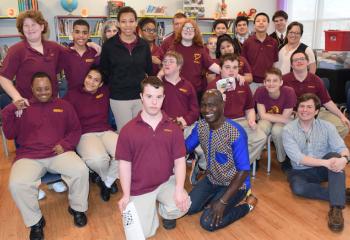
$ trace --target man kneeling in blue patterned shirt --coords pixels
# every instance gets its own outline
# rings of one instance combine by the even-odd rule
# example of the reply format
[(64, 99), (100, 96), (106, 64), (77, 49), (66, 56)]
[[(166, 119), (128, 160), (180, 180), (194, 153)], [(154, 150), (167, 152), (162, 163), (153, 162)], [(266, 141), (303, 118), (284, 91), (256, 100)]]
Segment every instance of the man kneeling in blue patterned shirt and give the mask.
[(247, 136), (243, 128), (237, 123), (230, 119), (224, 118), (224, 102), (221, 94), (217, 89), (206, 90), (201, 101), (201, 114), (205, 118), (197, 122), (191, 134), (186, 140), (186, 147), (188, 152), (192, 151), (200, 144), (204, 151), (207, 162), (207, 174), (192, 190), (189, 194), (191, 198), (192, 204), (187, 214), (194, 214), (203, 210), (200, 221), (201, 226), (208, 231), (214, 231), (223, 228), (241, 218), (254, 208), (257, 203), (257, 198), (250, 194), (243, 203), (245, 198), (250, 187), (250, 180), (249, 173), (250, 169), (248, 149)]

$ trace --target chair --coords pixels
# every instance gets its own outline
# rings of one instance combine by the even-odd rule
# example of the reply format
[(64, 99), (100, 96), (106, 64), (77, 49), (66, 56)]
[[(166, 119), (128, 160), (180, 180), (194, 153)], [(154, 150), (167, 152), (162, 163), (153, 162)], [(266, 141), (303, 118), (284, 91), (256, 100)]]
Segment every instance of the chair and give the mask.
[(2, 124), (1, 113), (0, 115), (0, 129), (2, 141), (3, 147), (4, 152), (6, 157), (10, 156), (9, 155), (8, 147), (7, 142), (7, 140), (3, 131)]
[[(271, 169), (271, 142), (272, 136), (270, 133), (267, 138), (267, 151), (268, 155), (267, 170), (267, 175), (270, 175)], [(256, 172), (256, 161), (257, 161), (256, 159), (253, 163), (252, 179), (253, 178), (255, 178)]]

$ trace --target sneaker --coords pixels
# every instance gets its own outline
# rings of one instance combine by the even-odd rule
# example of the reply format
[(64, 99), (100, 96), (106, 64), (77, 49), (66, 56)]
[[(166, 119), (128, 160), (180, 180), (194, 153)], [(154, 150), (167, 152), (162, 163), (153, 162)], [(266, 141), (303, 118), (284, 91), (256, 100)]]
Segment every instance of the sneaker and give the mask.
[(49, 186), (51, 188), (56, 192), (58, 193), (65, 192), (67, 189), (66, 185), (61, 181), (54, 183)]
[(38, 200), (41, 200), (45, 198), (46, 196), (46, 194), (43, 190), (39, 189), (38, 198)]
[(245, 201), (248, 205), (249, 206), (249, 210), (252, 211), (254, 209), (258, 202), (258, 199), (252, 194), (251, 194), (247, 196)]
[(344, 226), (344, 220), (342, 212), (342, 208), (335, 206), (331, 206), (331, 207), (328, 214), (328, 226), (330, 229), (331, 230), (335, 232), (339, 232), (343, 230)]
[(162, 219), (163, 226), (166, 230), (170, 230), (175, 228), (176, 226), (176, 219)]

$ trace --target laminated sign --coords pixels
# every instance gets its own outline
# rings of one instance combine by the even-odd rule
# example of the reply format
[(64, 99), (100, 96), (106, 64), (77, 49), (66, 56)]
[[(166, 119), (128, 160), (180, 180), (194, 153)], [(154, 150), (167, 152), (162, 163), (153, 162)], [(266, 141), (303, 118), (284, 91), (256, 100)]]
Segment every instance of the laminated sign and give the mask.
[(123, 222), (124, 230), (126, 237), (127, 240), (145, 240), (145, 239), (140, 221), (135, 207), (132, 201), (127, 206), (122, 215), (123, 215)]

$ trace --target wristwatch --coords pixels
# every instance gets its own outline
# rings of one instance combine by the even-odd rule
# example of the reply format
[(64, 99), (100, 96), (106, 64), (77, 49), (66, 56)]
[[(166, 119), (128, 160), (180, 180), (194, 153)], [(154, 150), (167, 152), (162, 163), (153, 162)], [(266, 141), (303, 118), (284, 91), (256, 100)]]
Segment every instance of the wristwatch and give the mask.
[(343, 157), (347, 160), (347, 164), (349, 164), (350, 162), (350, 156), (341, 156)]

